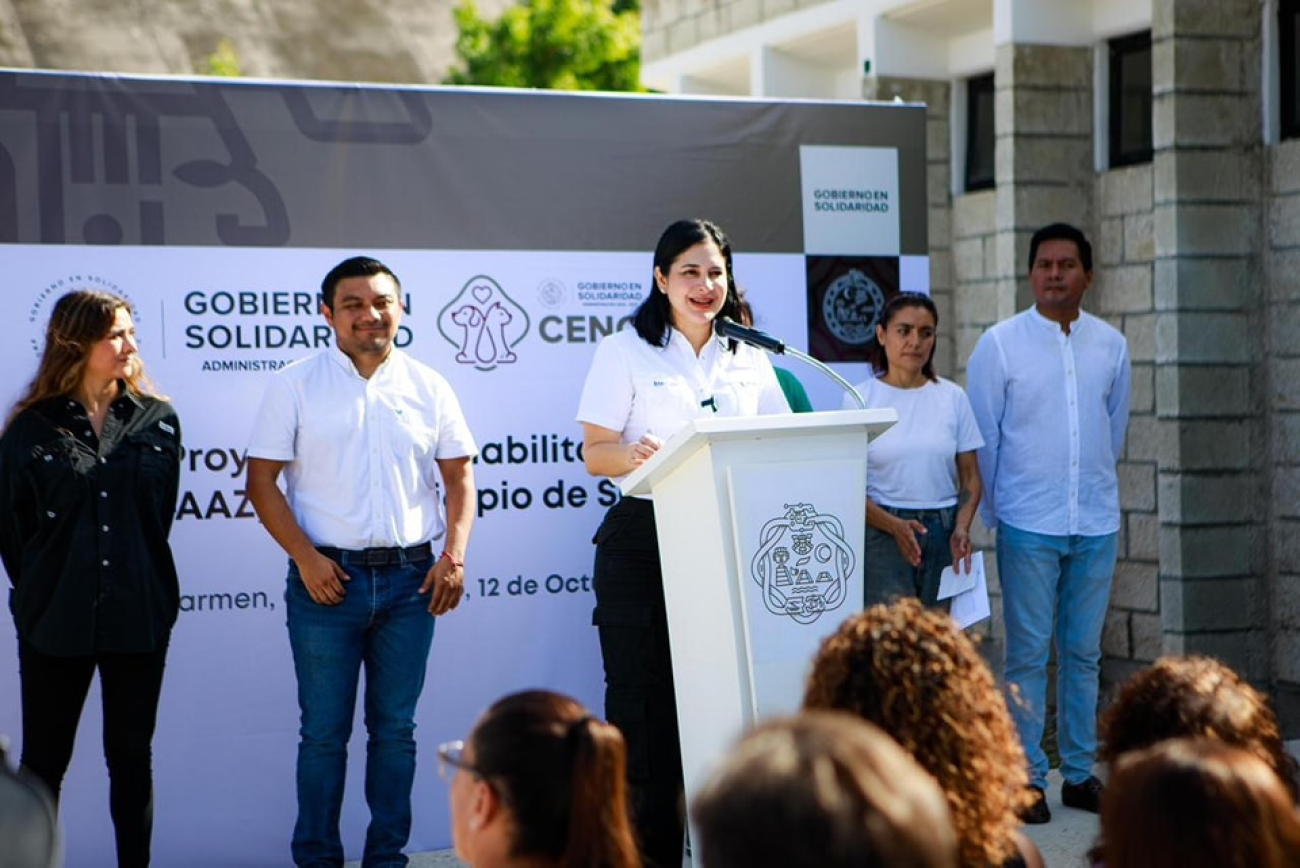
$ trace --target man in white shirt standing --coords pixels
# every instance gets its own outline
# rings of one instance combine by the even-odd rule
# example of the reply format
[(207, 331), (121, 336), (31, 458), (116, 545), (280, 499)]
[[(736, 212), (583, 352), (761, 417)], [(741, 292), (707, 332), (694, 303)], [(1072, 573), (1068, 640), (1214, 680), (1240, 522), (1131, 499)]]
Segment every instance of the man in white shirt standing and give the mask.
[[(365, 667), (365, 720), (368, 732), (365, 792), (371, 815), (362, 862), (368, 868), (406, 865), (415, 759), (414, 711), (422, 689), (435, 618), (457, 607), (463, 592), (463, 560), (477, 504), (471, 463), (477, 449), (448, 381), (394, 346), (402, 315), (400, 283), (391, 270), (373, 258), (355, 257), (338, 264), (323, 280), (321, 312), (335, 334), (335, 347), (282, 368), (271, 381), (256, 417), (248, 451), (247, 492), (263, 525), (290, 557), (286, 593), (287, 621), (297, 680), (301, 722), (297, 764), (298, 814), (291, 851), (296, 866), (342, 866), (345, 858), (338, 827), (360, 668)], [(447, 500), (445, 517), (437, 480)], [(276, 485), (283, 471), (285, 491)]]
[(1054, 638), (1057, 652), (1057, 727), (1065, 805), (1097, 812), (1102, 785), (1093, 774), (1101, 637), (1116, 560), (1120, 510), (1116, 463), (1122, 452), (1130, 405), (1130, 364), (1125, 337), (1117, 330), (1081, 310), (1081, 301), (1092, 280), (1092, 247), (1080, 229), (1059, 222), (1040, 229), (1030, 240), (1029, 275), (1036, 305), (990, 328), (980, 339), (968, 363), (968, 395), (986, 446), (977, 451), (985, 492), (979, 509), (987, 525), (997, 530), (997, 553), (1006, 629), (1006, 680), (1012, 714), (1026, 752), (1035, 802), (1022, 816), (1027, 823), (1047, 823), (1051, 819), (1045, 796), (1048, 759), (1041, 746), (1045, 723), (1048, 655)]

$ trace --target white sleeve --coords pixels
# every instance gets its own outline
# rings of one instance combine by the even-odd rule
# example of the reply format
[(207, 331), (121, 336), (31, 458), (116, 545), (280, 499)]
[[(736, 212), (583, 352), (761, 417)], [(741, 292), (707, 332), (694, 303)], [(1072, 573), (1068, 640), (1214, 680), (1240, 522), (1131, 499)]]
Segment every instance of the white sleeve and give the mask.
[(435, 459), (472, 457), (478, 454), (477, 447), (456, 395), (449, 385), (444, 381), (443, 389), (439, 389), (438, 412), (438, 440), (435, 451)]
[(973, 412), (969, 398), (964, 390), (953, 383), (956, 424), (957, 453), (976, 451), (984, 445), (984, 440)]
[(298, 426), (298, 409), (295, 390), (287, 377), (274, 375), (270, 380), (254, 419), (247, 450), (248, 457), (287, 462), (296, 458), (296, 434)]
[(615, 335), (601, 341), (596, 350), (583, 387), (576, 419), (580, 422), (594, 425), (613, 431), (623, 432), (631, 413), (634, 396), (634, 385), (630, 367), (624, 353), (616, 346)]
[(988, 330), (979, 340), (968, 361), (967, 372), (968, 399), (984, 442), (977, 454), (983, 488), (979, 512), (985, 524), (993, 530), (997, 525), (995, 494), (1000, 445), (1000, 427), (1006, 399), (1006, 381), (1001, 350), (996, 335)]

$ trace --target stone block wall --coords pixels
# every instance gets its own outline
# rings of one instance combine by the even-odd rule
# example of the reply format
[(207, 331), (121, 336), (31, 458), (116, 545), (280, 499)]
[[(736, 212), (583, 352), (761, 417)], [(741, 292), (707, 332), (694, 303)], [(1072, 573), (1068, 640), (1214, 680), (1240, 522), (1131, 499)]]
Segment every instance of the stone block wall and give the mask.
[(967, 356), (960, 353), (956, 338), (961, 317), (954, 305), (955, 297), (954, 267), (950, 186), (951, 170), (950, 139), (951, 115), (950, 111), (951, 89), (949, 83), (930, 80), (872, 77), (864, 80), (863, 99), (888, 102), (896, 98), (926, 105), (928, 240), (930, 260), (930, 288), (941, 321), (935, 353), (935, 367), (940, 375), (952, 378)]
[(1254, 492), (1256, 508), (1267, 509), (1274, 534), (1269, 593), (1265, 601), (1272, 633), (1271, 658), (1277, 704), (1285, 721), (1300, 721), (1300, 140), (1290, 140), (1271, 147), (1265, 152), (1264, 195), (1263, 284), (1266, 288), (1266, 327), (1262, 334), (1271, 361), (1269, 449), (1271, 492), (1267, 501)]
[(1132, 365), (1132, 397), (1129, 430), (1119, 468), (1122, 513), (1118, 562), (1112, 589), (1111, 604), (1103, 634), (1103, 681), (1116, 684), (1136, 668), (1159, 657), (1163, 651), (1159, 573), (1159, 519), (1156, 481), (1159, 453), (1154, 387), (1155, 375), (1155, 351), (1153, 201), (1153, 168), (1147, 164), (1113, 170), (1096, 176), (1092, 194), (1096, 222), (1093, 231), (1095, 281), (1085, 305), (1126, 334)]
[(1262, 244), (1259, 0), (1188, 0), (1154, 5), (1152, 27), (1153, 81), (1156, 424), (1157, 433), (1161, 649), (1166, 653), (1202, 652), (1219, 657), (1257, 684), (1275, 683), (1268, 599), (1274, 567), (1270, 552), (1269, 492), (1273, 481), (1264, 464), (1269, 435), (1271, 360), (1260, 336), (1265, 320)]
[(821, 4), (828, 0), (641, 0), (642, 31), (642, 59), (650, 61), (681, 52), (721, 35), (729, 34), (800, 9)]

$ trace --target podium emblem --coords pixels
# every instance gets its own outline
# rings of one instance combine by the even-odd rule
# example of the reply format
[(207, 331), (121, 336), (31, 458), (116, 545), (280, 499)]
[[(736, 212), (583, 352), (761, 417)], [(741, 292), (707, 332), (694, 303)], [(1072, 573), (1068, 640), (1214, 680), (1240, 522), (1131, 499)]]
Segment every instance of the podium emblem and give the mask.
[(774, 615), (788, 617), (800, 624), (812, 624), (826, 612), (839, 608), (845, 601), (848, 581), (855, 564), (854, 554), (845, 539), (842, 523), (836, 516), (819, 513), (813, 504), (784, 504), (785, 514), (765, 522), (759, 536), (759, 548), (751, 562), (751, 577), (762, 588), (764, 605)]

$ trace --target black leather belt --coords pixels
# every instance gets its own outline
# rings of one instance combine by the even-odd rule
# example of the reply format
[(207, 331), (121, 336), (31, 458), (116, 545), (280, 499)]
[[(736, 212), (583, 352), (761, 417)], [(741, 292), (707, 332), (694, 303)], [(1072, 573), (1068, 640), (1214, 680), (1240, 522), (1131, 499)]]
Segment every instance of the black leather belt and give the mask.
[(377, 547), (358, 550), (348, 550), (326, 546), (316, 547), (319, 552), (345, 566), (383, 566), (430, 559), (433, 555), (432, 543), (427, 542), (411, 547)]

